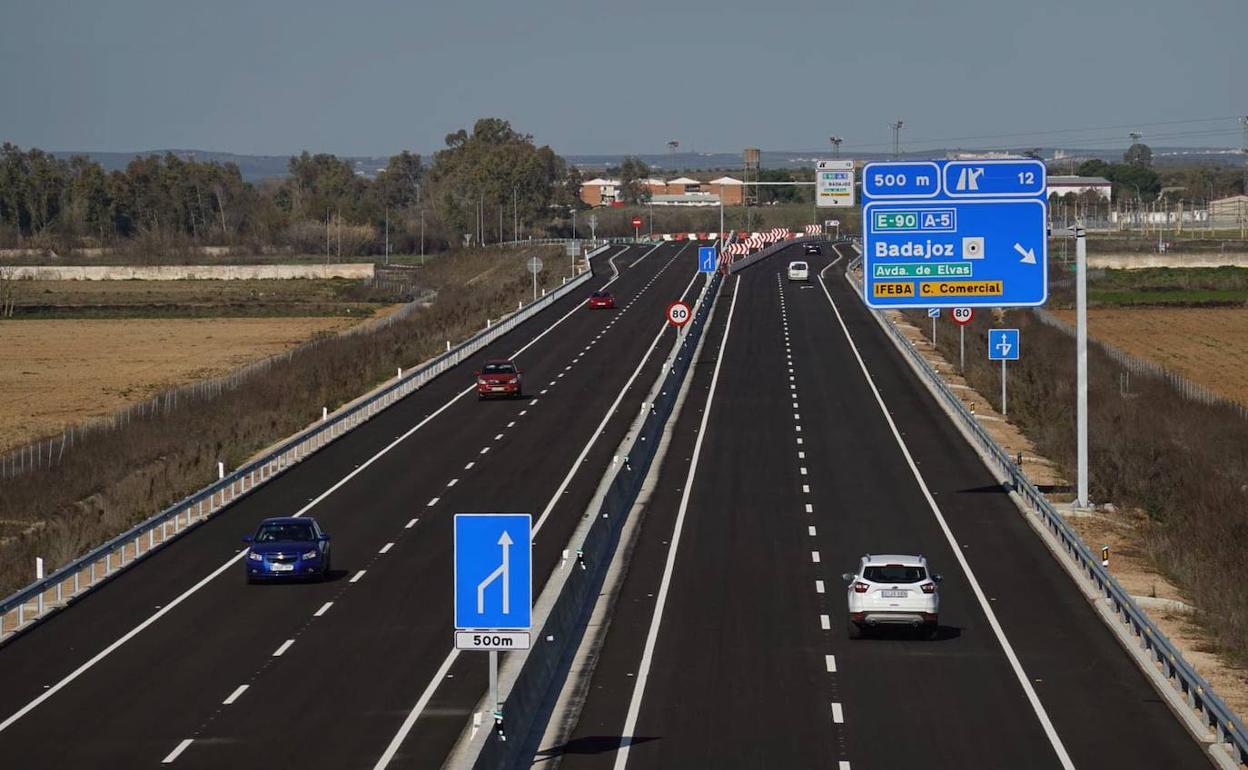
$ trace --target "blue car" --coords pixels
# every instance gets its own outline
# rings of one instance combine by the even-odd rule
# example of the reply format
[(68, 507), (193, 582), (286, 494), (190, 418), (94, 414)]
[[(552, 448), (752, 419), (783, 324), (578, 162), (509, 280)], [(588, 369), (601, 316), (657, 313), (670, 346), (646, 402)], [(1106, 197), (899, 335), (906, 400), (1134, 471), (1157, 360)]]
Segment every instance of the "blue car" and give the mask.
[(331, 570), (330, 538), (312, 518), (279, 517), (262, 520), (255, 534), (244, 538), (249, 547), (244, 561), (246, 577), (249, 583), (264, 579), (327, 578)]

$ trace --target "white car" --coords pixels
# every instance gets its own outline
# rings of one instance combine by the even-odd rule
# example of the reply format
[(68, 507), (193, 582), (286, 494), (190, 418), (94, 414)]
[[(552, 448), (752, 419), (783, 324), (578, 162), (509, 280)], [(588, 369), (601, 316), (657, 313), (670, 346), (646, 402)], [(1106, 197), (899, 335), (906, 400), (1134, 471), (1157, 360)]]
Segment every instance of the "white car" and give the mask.
[(925, 631), (929, 637), (934, 636), (938, 628), (939, 600), (938, 584), (942, 578), (930, 572), (926, 559), (921, 555), (867, 554), (860, 559), (856, 572), (842, 575), (848, 584), (847, 593), (850, 638), (858, 638), (866, 631), (885, 626), (902, 626)]
[(808, 264), (804, 261), (793, 261), (789, 263), (787, 274), (789, 281), (809, 281), (809, 269)]

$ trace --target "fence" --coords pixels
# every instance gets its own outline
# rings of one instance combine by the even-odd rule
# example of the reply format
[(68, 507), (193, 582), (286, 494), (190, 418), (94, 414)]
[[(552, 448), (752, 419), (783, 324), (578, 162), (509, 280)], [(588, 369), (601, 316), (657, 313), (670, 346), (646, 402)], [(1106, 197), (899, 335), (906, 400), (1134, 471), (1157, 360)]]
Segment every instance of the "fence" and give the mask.
[[(1100, 556), (1093, 553), (1042, 493), (1034, 486), (1004, 449), (988, 434), (928, 362), (884, 313), (868, 310), (951, 415), (974, 441), (981, 453), (1031, 510), (1036, 513), (1083, 575), (1106, 601), (1120, 622), (1127, 626), (1157, 670), (1175, 689), (1210, 730), (1219, 744), (1231, 744), (1237, 762), (1248, 763), (1248, 732), (1238, 718), (1214, 692), (1210, 684), (1196, 672), (1179, 651), (1101, 564)], [(861, 289), (848, 271), (846, 279), (861, 296)]]
[[(1205, 387), (1188, 379), (1180, 374), (1157, 363), (1125, 352), (1110, 344), (1100, 340), (1089, 340), (1099, 347), (1112, 359), (1127, 371), (1133, 374), (1156, 377), (1164, 381), (1184, 398), (1204, 404), (1230, 407), (1242, 417), (1248, 419), (1248, 406), (1217, 394)], [(1077, 331), (1069, 324), (1041, 308), (1036, 308), (1032, 310), (1038, 320), (1067, 334), (1073, 338)]]
[[(138, 561), (277, 475), (451, 369), (592, 278), (589, 269), (556, 290), (540, 298), (422, 366), (290, 438), (262, 456), (251, 461), (204, 488), (97, 547), (54, 572), (0, 601), (0, 642), (10, 637), (103, 582), (120, 570)], [(606, 246), (587, 256), (597, 256)]]

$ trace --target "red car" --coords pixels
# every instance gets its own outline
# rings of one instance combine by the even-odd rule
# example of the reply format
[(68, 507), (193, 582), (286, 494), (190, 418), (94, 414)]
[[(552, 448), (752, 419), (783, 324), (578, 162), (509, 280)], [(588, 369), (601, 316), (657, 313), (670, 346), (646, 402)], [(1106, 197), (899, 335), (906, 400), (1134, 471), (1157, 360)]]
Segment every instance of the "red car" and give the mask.
[(588, 299), (588, 307), (592, 309), (602, 308), (605, 309), (615, 309), (615, 302), (613, 297), (608, 291), (594, 291)]
[(522, 397), (522, 373), (512, 360), (505, 359), (486, 361), (481, 371), (476, 373), (477, 381), (477, 390), (479, 401), (492, 396)]

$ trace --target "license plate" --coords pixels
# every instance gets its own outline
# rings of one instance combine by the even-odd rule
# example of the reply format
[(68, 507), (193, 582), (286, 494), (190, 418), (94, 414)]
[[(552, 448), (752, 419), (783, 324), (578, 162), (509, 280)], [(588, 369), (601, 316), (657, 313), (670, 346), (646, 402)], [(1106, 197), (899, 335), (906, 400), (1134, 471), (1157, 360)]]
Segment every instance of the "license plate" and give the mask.
[(903, 590), (882, 590), (880, 595), (884, 598), (905, 598), (909, 592)]
[(294, 570), (294, 565), (288, 564), (274, 563), (270, 565), (270, 569), (275, 572), (286, 572)]

